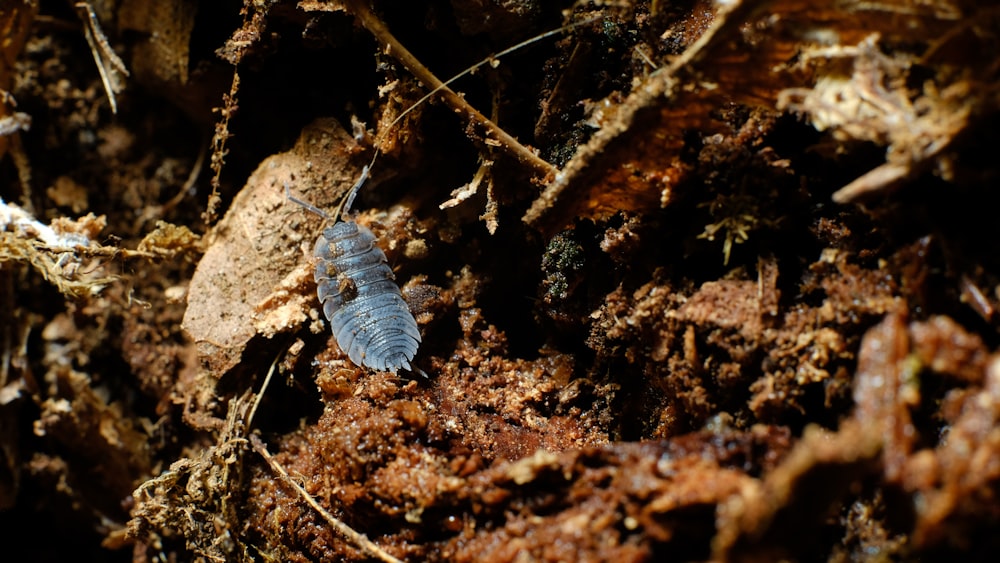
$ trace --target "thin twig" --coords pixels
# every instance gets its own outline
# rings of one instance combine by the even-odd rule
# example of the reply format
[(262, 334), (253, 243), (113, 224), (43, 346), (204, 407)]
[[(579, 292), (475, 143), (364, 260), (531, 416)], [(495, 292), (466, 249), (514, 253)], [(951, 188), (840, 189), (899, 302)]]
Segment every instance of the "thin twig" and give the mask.
[[(433, 89), (425, 98), (440, 92), (444, 100), (455, 109), (464, 114), (472, 121), (485, 129), (509, 152), (521, 161), (531, 166), (545, 177), (554, 177), (557, 168), (538, 156), (482, 114), (451, 89), (428, 69), (394, 37), (385, 25), (368, 7), (366, 0), (344, 0), (350, 10), (383, 47), (385, 51), (396, 59), (426, 86)], [(469, 69), (466, 73), (491, 60), (489, 59)], [(508, 52), (522, 46), (518, 45), (504, 52)]]
[(245, 425), (245, 430), (248, 432), (252, 425), (253, 419), (269, 385), (281, 355), (280, 353), (275, 358), (271, 365), (267, 374), (256, 396), (249, 412), (246, 418)]
[[(593, 17), (564, 26), (532, 37), (485, 58), (477, 63), (472, 65), (438, 85), (395, 118), (386, 129), (387, 133), (407, 115), (437, 93), (448, 88), (450, 84), (465, 76), (473, 73), (480, 68), (488, 64), (494, 66), (500, 58), (543, 39), (561, 33), (578, 26), (593, 22), (599, 18)], [(458, 98), (464, 102), (464, 98)]]
[(209, 141), (206, 139), (202, 144), (202, 146), (185, 182), (177, 194), (162, 206), (162, 212), (168, 211), (180, 203), (183, 199), (194, 187), (201, 173), (209, 148)]
[(111, 47), (103, 31), (91, 5), (87, 2), (79, 2), (74, 5), (84, 22), (84, 33), (91, 50), (110, 104), (113, 113), (117, 114), (117, 103), (115, 94), (121, 91), (120, 75), (129, 76), (129, 72), (120, 58)]
[(229, 94), (223, 94), (223, 107), (213, 109), (221, 116), (215, 125), (215, 130), (212, 139), (212, 148), (210, 166), (214, 173), (210, 183), (212, 190), (208, 198), (205, 212), (201, 216), (207, 225), (214, 223), (218, 208), (221, 203), (220, 189), (221, 185), (221, 175), (227, 153), (226, 144), (231, 135), (229, 128), (229, 122), (238, 109), (237, 97), (240, 84), (240, 76), (238, 70), (234, 68), (232, 81)]
[(284, 468), (270, 454), (263, 443), (257, 435), (253, 434), (250, 438), (252, 446), (257, 453), (262, 456), (272, 469), (278, 474), (282, 481), (295, 489), (304, 500), (326, 520), (329, 525), (368, 554), (382, 561), (393, 563), (402, 563), (402, 561), (389, 554), (362, 534), (356, 531), (345, 523), (335, 517), (326, 510), (300, 485), (293, 480)]
[(142, 224), (148, 221), (161, 218), (168, 212), (181, 203), (194, 187), (199, 178), (205, 162), (209, 149), (209, 142), (206, 137), (186, 180), (175, 195), (165, 203), (161, 205), (148, 205), (143, 211), (138, 222)]

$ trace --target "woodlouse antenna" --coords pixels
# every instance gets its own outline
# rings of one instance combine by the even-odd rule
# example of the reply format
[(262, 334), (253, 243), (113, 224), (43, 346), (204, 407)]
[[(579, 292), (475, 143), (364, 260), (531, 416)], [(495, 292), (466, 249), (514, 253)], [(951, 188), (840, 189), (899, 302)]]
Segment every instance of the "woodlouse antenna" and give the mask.
[(333, 216), (346, 221), (352, 205), (357, 194), (360, 189), (367, 180), (369, 176), (370, 164), (363, 167), (359, 178), (344, 197), (342, 198), (337, 210)]
[(307, 210), (312, 212), (327, 220), (332, 220), (331, 216), (317, 207), (292, 195), (290, 189), (288, 182), (285, 182), (284, 185), (286, 198), (290, 201), (299, 205)]
[(317, 207), (303, 200), (292, 195), (290, 189), (288, 181), (284, 183), (285, 195), (288, 200), (301, 206), (307, 210), (316, 214), (328, 221), (334, 221), (338, 220), (347, 221), (347, 216), (353, 203), (357, 193), (367, 180), (369, 176), (369, 171), (370, 167), (366, 164), (363, 168), (359, 178), (346, 194), (342, 198), (336, 210), (333, 214), (329, 214)]

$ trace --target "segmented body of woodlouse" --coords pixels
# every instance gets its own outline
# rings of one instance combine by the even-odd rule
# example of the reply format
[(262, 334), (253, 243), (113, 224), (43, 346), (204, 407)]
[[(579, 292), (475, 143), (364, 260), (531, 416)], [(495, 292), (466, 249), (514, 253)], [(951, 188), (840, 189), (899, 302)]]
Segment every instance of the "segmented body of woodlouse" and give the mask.
[(394, 373), (400, 368), (411, 369), (410, 364), (418, 349), (421, 338), (416, 322), (394, 280), (394, 276), (381, 249), (375, 245), (375, 237), (369, 229), (352, 221), (343, 221), (326, 228), (315, 244), (314, 253), (319, 260), (315, 270), (318, 296), (333, 333), (340, 347), (356, 365)]

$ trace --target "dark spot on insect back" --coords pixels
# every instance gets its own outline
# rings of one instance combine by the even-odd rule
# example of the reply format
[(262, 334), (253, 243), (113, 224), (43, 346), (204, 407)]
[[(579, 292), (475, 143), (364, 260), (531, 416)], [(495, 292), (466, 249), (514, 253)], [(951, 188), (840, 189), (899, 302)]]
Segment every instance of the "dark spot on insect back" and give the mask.
[(337, 275), (338, 287), (339, 292), (344, 302), (348, 302), (354, 300), (358, 295), (358, 288), (355, 280), (342, 273)]

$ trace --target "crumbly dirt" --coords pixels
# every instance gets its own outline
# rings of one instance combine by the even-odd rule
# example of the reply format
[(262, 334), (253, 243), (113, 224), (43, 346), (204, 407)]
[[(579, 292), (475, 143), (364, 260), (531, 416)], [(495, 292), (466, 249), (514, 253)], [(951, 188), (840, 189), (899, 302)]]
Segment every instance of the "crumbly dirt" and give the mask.
[[(2, 561), (723, 561), (990, 560), (1000, 547), (1000, 272), (995, 227), (1000, 109), (1000, 7), (991, 3), (901, 0), (822, 7), (800, 0), (756, 2), (320, 1), (129, 1), (80, 3), (0, 1), (0, 517)], [(378, 373), (353, 365), (334, 339), (315, 295), (313, 243), (368, 166), (368, 175), (346, 217), (373, 230), (423, 336), (413, 372)], [(428, 89), (482, 60), (484, 64), (427, 98)], [(561, 26), (570, 26), (497, 58), (494, 53)]]

